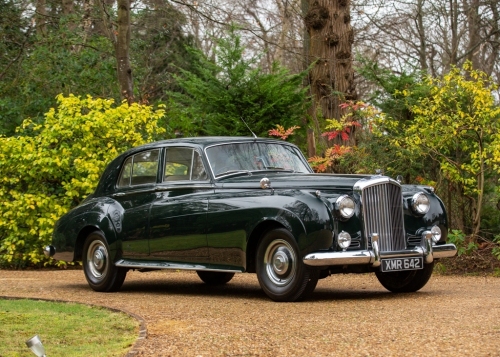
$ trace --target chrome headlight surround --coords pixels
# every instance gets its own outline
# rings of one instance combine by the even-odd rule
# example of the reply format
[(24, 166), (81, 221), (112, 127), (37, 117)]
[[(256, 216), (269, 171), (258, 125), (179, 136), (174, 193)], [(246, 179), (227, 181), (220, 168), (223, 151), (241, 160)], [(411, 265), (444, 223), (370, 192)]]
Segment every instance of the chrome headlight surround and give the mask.
[(411, 199), (411, 207), (413, 212), (418, 215), (424, 215), (429, 211), (430, 207), (430, 202), (429, 198), (426, 194), (422, 192), (417, 192), (419, 193), (414, 194)]
[(430, 231), (432, 235), (432, 240), (434, 243), (438, 243), (441, 239), (442, 235), (442, 231), (441, 231), (440, 227), (435, 225), (435, 226), (432, 227)]
[(350, 196), (346, 195), (341, 195), (336, 199), (335, 204), (335, 209), (342, 220), (347, 220), (353, 216), (354, 215), (355, 207), (356, 205), (354, 201)]
[(340, 232), (342, 233), (339, 233), (337, 241), (338, 245), (341, 249), (345, 250), (350, 246), (351, 242), (351, 238), (350, 234), (344, 231)]

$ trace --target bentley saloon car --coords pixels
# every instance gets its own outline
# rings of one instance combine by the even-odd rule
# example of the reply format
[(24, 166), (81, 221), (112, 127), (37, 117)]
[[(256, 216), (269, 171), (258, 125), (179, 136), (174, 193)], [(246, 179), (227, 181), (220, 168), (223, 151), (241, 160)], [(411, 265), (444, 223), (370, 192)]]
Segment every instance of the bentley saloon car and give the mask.
[(381, 175), (315, 174), (298, 148), (290, 143), (271, 139), (231, 137), (201, 137), (160, 141), (134, 148), (114, 159), (105, 170), (95, 191), (78, 206), (59, 219), (54, 230), (53, 243), (45, 248), (45, 254), (68, 261), (82, 261), (85, 277), (92, 289), (103, 292), (117, 291), (121, 288), (128, 270), (148, 271), (154, 269), (194, 270), (205, 284), (216, 285), (228, 283), (236, 273), (256, 273), (261, 289), (274, 301), (297, 301), (312, 293), (319, 279), (341, 273), (374, 273), (384, 287), (393, 292), (415, 292), (429, 281), (436, 259), (456, 255), (456, 246), (447, 243), (447, 217), (443, 203), (429, 186), (404, 185), (397, 180)]

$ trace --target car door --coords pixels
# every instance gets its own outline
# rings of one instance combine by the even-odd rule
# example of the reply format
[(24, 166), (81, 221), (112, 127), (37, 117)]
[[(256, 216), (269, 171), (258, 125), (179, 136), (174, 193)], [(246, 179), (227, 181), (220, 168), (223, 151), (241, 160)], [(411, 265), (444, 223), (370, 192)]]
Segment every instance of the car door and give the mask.
[(122, 216), (120, 225), (115, 227), (118, 240), (121, 240), (122, 254), (124, 258), (132, 258), (145, 257), (149, 255), (149, 250), (147, 236), (149, 211), (152, 204), (156, 198), (156, 187), (158, 179), (159, 160), (161, 149), (153, 149), (134, 154), (127, 158), (124, 163), (116, 186), (116, 191), (112, 197), (120, 204), (113, 206), (110, 216)]
[(177, 147), (165, 147), (164, 156), (164, 170), (160, 183), (157, 188), (157, 196), (152, 205), (150, 215), (150, 222), (149, 243), (151, 258), (179, 262), (203, 263), (208, 261), (208, 252), (206, 236), (208, 197), (214, 190), (208, 176), (200, 153), (197, 149), (190, 147)]

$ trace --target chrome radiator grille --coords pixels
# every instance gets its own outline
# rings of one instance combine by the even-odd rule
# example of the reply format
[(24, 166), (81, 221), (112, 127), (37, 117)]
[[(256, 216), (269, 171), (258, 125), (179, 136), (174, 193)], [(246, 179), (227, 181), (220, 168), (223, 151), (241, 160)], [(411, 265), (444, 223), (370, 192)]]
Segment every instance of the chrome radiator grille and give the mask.
[(406, 249), (403, 215), (402, 198), (401, 187), (395, 183), (390, 181), (367, 186), (363, 188), (362, 193), (363, 212), (365, 233), (369, 239), (373, 233), (379, 233), (379, 245), (380, 251), (393, 251)]

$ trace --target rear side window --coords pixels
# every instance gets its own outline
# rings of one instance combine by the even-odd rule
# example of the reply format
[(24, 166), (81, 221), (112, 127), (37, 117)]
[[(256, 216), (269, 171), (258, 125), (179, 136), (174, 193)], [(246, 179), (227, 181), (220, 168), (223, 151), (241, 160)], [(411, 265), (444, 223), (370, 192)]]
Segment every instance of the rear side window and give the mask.
[(125, 162), (118, 182), (118, 187), (124, 187), (133, 186), (156, 183), (158, 168), (159, 150), (151, 150), (149, 151), (142, 152), (128, 158)]
[(163, 181), (181, 181), (185, 180), (198, 181), (207, 180), (208, 177), (200, 155), (197, 151), (191, 148), (180, 148), (173, 147), (167, 148), (166, 152), (165, 169)]

